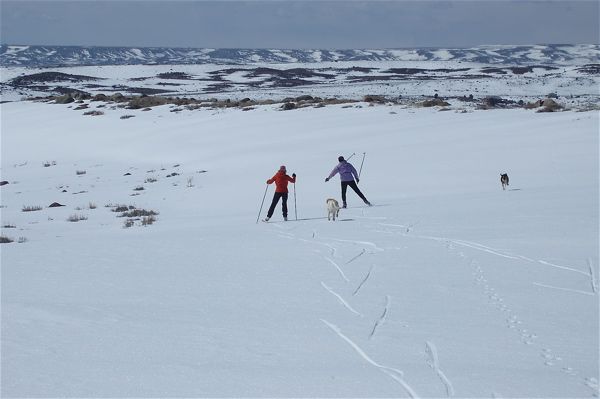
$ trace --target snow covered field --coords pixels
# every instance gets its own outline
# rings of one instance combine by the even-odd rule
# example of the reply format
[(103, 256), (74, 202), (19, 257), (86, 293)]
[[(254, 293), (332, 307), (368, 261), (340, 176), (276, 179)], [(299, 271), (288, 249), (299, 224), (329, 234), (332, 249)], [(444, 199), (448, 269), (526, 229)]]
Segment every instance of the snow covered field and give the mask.
[[(421, 99), (436, 94), (449, 100), (453, 105), (469, 108), (473, 105), (455, 99), (474, 95), (476, 100), (491, 96), (518, 101), (533, 102), (551, 95), (558, 97), (561, 104), (570, 108), (579, 108), (600, 105), (599, 89), (600, 79), (598, 63), (586, 65), (581, 63), (519, 66), (507, 64), (492, 64), (462, 61), (346, 61), (341, 62), (229, 65), (214, 64), (192, 65), (143, 65), (87, 66), (43, 68), (7, 67), (1, 69), (0, 92), (3, 101), (17, 101), (23, 98), (38, 96), (43, 97), (53, 94), (77, 90), (91, 94), (147, 94), (199, 99), (272, 100), (280, 102), (286, 98), (307, 95), (329, 98), (363, 99), (364, 95), (381, 95), (393, 100)], [(43, 74), (64, 74), (50, 78)]]
[[(460, 113), (386, 106), (343, 108), (339, 106), (283, 112), (267, 105), (245, 113), (238, 109), (171, 112), (168, 105), (147, 112), (107, 108), (101, 117), (84, 116), (70, 105), (15, 102), (0, 105), (2, 124), (2, 197), (2, 236), (16, 240), (1, 246), (2, 362), (1, 395), (10, 397), (598, 397), (599, 325), (598, 278), (598, 112), (537, 113), (523, 110), (501, 110)], [(325, 198), (340, 198), (338, 178), (323, 182), (342, 154), (358, 168), (365, 152), (360, 187), (375, 206), (365, 208), (351, 190), (339, 222), (326, 221)], [(283, 223), (279, 206), (271, 223), (256, 223), (266, 183), (282, 163), (299, 177), (289, 201), (291, 221)], [(114, 209), (118, 204), (159, 212), (154, 223), (143, 227), (138, 219), (130, 228)], [(511, 185), (503, 192), (498, 177), (506, 171)], [(269, 186), (262, 218), (274, 192)], [(66, 206), (49, 209), (54, 201)]]

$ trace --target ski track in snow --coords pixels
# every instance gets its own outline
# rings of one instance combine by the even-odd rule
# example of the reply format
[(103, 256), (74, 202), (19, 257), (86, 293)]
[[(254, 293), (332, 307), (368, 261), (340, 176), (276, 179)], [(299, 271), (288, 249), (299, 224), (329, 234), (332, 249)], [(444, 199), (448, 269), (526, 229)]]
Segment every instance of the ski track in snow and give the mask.
[(334, 296), (335, 296), (342, 305), (350, 311), (355, 314), (361, 317), (363, 317), (363, 316), (360, 312), (356, 311), (353, 307), (344, 300), (342, 296), (336, 293), (333, 289), (328, 286), (323, 282), (321, 282), (321, 285)]
[(587, 260), (588, 267), (590, 271), (591, 285), (594, 293), (598, 293), (598, 283), (594, 270), (592, 260), (593, 259), (589, 258)]
[(327, 238), (327, 239), (332, 241), (345, 243), (349, 243), (362, 246), (367, 246), (372, 248), (376, 252), (382, 252), (385, 250), (382, 248), (378, 247), (375, 243), (367, 241), (348, 240), (342, 239), (331, 238)]
[(321, 245), (323, 245), (330, 249), (332, 258), (333, 257), (336, 257), (337, 249), (329, 244), (324, 243)]
[(404, 374), (401, 370), (382, 365), (372, 359), (353, 341), (341, 332), (340, 328), (333, 324), (323, 319), (320, 320), (325, 324), (341, 338), (346, 342), (367, 362), (380, 370), (400, 384), (406, 391), (411, 398), (417, 398), (419, 397), (411, 387), (403, 380)]
[[(290, 235), (290, 239), (295, 239), (299, 241), (304, 242), (315, 245), (318, 245), (326, 247), (329, 251), (331, 255), (331, 257), (335, 258), (336, 257), (337, 249), (334, 247), (326, 243), (323, 243), (318, 241), (305, 239), (304, 238), (300, 238), (294, 235)], [(315, 233), (317, 232), (313, 232), (313, 236)]]
[(383, 325), (387, 318), (391, 305), (391, 301), (390, 296), (386, 296), (386, 304), (382, 314), (381, 315), (375, 323), (369, 336), (369, 340), (370, 338), (371, 340), (376, 333), (379, 326)]
[[(528, 257), (504, 252), (500, 250), (474, 242), (457, 239), (453, 239), (444, 237), (440, 237), (423, 235), (414, 235), (402, 234), (403, 236), (436, 241), (439, 242), (445, 242), (447, 245), (452, 244), (469, 248), (488, 253), (505, 258), (515, 260), (523, 260), (532, 263), (536, 263), (551, 267), (576, 273), (589, 277), (595, 282), (593, 275), (593, 271), (591, 267), (589, 273), (570, 266), (560, 265), (546, 261), (542, 259), (538, 260), (532, 259)], [(403, 225), (397, 225), (386, 223), (380, 223), (380, 225), (392, 227), (406, 227)]]
[(426, 353), (428, 357), (427, 362), (431, 368), (435, 371), (444, 385), (446, 390), (447, 397), (453, 397), (455, 394), (453, 385), (447, 377), (440, 368), (439, 361), (437, 349), (434, 343), (427, 341), (426, 344)]
[(346, 277), (346, 276), (343, 271), (337, 263), (331, 259), (327, 257), (324, 257), (325, 261), (326, 260), (334, 266), (337, 270), (343, 279), (347, 282), (351, 281)]
[(533, 285), (546, 288), (576, 293), (582, 294), (590, 296), (595, 296), (595, 292), (589, 292), (580, 290), (558, 287), (544, 284), (535, 282), (533, 282)]
[[(543, 260), (537, 260), (493, 248), (485, 245), (470, 241), (442, 237), (408, 234), (417, 223), (407, 225), (386, 223), (376, 223), (381, 226), (394, 227), (403, 229), (400, 236), (434, 241), (445, 245), (447, 250), (467, 261), (472, 269), (476, 285), (481, 286), (483, 295), (487, 298), (488, 304), (494, 307), (504, 315), (506, 325), (508, 329), (518, 335), (520, 342), (528, 346), (537, 345), (538, 335), (525, 328), (523, 321), (506, 305), (504, 300), (489, 283), (480, 265), (473, 259), (467, 257), (464, 252), (456, 250), (455, 246), (467, 248), (512, 260), (534, 263), (584, 275), (590, 279), (592, 292), (562, 288), (534, 282), (535, 286), (550, 289), (554, 289), (592, 296), (596, 295), (598, 291), (598, 285), (591, 260), (587, 260), (589, 273), (577, 269), (569, 266), (560, 265)], [(323, 256), (325, 260), (334, 266), (346, 283), (351, 282), (341, 268), (332, 258), (337, 257), (338, 248), (324, 241), (330, 241), (363, 246), (362, 251), (344, 263), (349, 264), (355, 261), (366, 253), (373, 254), (386, 251), (373, 242), (320, 237), (317, 239), (317, 231), (312, 231), (312, 240), (300, 238), (292, 234), (287, 233), (286, 238), (291, 238), (316, 245), (323, 246), (329, 250), (331, 257)], [(380, 365), (372, 359), (355, 343), (342, 333), (337, 326), (321, 319), (328, 326), (341, 338), (353, 347), (356, 352), (366, 361), (377, 368), (404, 387), (408, 394), (413, 398), (418, 396), (403, 379), (403, 373), (399, 370)], [(440, 368), (436, 345), (427, 340), (426, 349), (429, 365), (436, 373), (444, 385), (447, 397), (453, 397), (455, 393), (453, 384)], [(581, 378), (578, 371), (566, 365), (559, 370), (568, 376), (576, 378), (585, 385), (591, 388), (597, 397), (598, 391), (598, 380), (592, 377), (588, 378)], [(563, 358), (555, 354), (550, 348), (546, 348), (539, 345), (539, 355), (545, 367), (554, 367), (563, 362)], [(391, 304), (390, 296), (386, 294), (386, 304), (383, 311), (374, 323), (367, 339), (372, 339), (388, 317)], [(361, 317), (365, 316), (357, 311), (341, 296), (325, 283), (321, 281), (321, 285), (341, 303), (348, 311)], [(356, 296), (371, 277), (375, 267), (374, 263), (351, 295)], [(389, 234), (389, 231), (379, 231), (383, 234)], [(365, 247), (371, 248), (369, 252)]]
[(352, 262), (357, 259), (361, 256), (367, 251), (363, 248), (363, 250), (358, 254), (346, 262), (345, 263), (346, 265)]
[(375, 265), (372, 265), (369, 271), (361, 282), (357, 287), (353, 293), (352, 295), (354, 296), (358, 294), (358, 293), (362, 287), (367, 281), (370, 277), (373, 271), (374, 271)]
[[(355, 343), (342, 333), (338, 327), (328, 321), (321, 319), (327, 326), (333, 330), (336, 334), (353, 347), (356, 352), (366, 361), (380, 370), (402, 386), (411, 398), (418, 398), (418, 396), (414, 391), (404, 380), (402, 371), (379, 364), (373, 360)], [(322, 241), (326, 240), (363, 246), (372, 247), (373, 253), (382, 252), (385, 250), (379, 247), (376, 243), (363, 241), (322, 238), (317, 239), (318, 233), (314, 229), (311, 234), (312, 240), (308, 240), (291, 235), (289, 237), (313, 244), (324, 246), (331, 250), (331, 257), (335, 257), (338, 249), (334, 246)], [(386, 304), (382, 313), (377, 319), (374, 324), (368, 338), (372, 339), (375, 335), (379, 327), (384, 324), (388, 316), (391, 306), (391, 299), (389, 295), (386, 295)], [(361, 317), (365, 317), (361, 313), (354, 309), (341, 295), (337, 293), (322, 280), (321, 285), (331, 294), (349, 311)], [(374, 263), (352, 294), (355, 297), (369, 279), (375, 268)], [(350, 281), (345, 274), (340, 266), (330, 257), (324, 256), (325, 260), (334, 266), (346, 283)], [(356, 255), (344, 264), (349, 264), (368, 252), (364, 247), (360, 253)]]
[[(583, 271), (570, 267), (558, 265), (553, 263), (542, 260), (538, 260), (537, 262), (544, 265), (550, 266), (555, 268), (567, 270), (582, 274), (588, 277), (592, 277), (587, 273)], [(530, 260), (524, 257), (521, 257), (523, 259), (528, 260)]]

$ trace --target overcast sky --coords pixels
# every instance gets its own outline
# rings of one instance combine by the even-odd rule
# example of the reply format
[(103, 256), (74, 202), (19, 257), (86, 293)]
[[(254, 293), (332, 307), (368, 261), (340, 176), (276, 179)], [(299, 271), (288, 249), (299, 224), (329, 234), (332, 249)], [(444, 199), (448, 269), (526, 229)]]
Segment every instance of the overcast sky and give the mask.
[(466, 47), (488, 44), (542, 44), (599, 43), (599, 0), (564, 0), (560, 1), (534, 0), (420, 0), (416, 1), (354, 0), (256, 1), (128, 0), (0, 0), (0, 43), (5, 44), (166, 47), (280, 48), (319, 48), (324, 49), (434, 47)]

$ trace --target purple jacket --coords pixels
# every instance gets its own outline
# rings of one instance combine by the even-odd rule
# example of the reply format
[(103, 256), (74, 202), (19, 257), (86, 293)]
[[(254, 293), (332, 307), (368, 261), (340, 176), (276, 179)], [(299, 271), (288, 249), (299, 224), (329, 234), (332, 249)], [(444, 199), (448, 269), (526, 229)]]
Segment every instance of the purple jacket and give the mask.
[(336, 175), (338, 172), (340, 175), (340, 180), (343, 182), (354, 181), (354, 177), (358, 179), (358, 174), (356, 170), (353, 165), (346, 161), (342, 161), (333, 169), (328, 178), (329, 179)]

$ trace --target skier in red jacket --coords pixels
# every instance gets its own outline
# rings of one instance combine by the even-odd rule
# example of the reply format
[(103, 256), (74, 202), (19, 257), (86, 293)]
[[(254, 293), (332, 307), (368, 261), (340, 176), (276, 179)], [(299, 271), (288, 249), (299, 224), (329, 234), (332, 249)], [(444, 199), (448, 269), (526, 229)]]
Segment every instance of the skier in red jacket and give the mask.
[(284, 220), (286, 221), (288, 220), (287, 216), (288, 212), (287, 204), (288, 194), (288, 182), (295, 183), (296, 181), (296, 175), (294, 172), (291, 177), (286, 174), (286, 168), (283, 164), (272, 178), (267, 180), (267, 184), (271, 184), (275, 181), (276, 187), (272, 202), (267, 214), (265, 221), (269, 221), (273, 214), (276, 206), (280, 199), (282, 199), (282, 209)]

